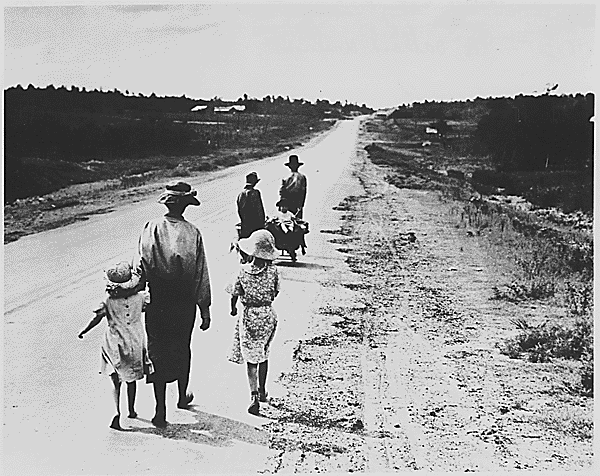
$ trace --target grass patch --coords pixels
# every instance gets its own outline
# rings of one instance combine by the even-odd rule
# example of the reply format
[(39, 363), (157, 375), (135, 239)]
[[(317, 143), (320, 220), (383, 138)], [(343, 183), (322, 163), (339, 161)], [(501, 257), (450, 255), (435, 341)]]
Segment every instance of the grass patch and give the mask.
[(569, 435), (580, 440), (589, 440), (593, 439), (594, 429), (594, 423), (592, 418), (583, 416), (577, 413), (563, 410), (559, 414), (555, 411), (550, 411), (535, 418), (536, 423), (539, 425), (555, 431)]
[(515, 336), (497, 344), (501, 352), (511, 358), (527, 357), (528, 361), (535, 363), (549, 362), (553, 359), (558, 358), (580, 361), (579, 371), (579, 392), (588, 396), (593, 395), (593, 318), (591, 313), (583, 316), (577, 316), (570, 319), (566, 317), (545, 321), (535, 326), (522, 317), (511, 320), (520, 332)]

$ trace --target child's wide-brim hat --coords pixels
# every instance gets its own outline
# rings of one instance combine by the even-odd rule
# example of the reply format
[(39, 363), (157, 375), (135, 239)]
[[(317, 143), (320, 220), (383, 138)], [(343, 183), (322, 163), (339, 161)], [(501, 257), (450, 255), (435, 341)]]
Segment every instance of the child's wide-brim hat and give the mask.
[(184, 204), (198, 206), (201, 202), (196, 197), (197, 191), (192, 189), (192, 188), (188, 183), (181, 181), (175, 181), (166, 185), (166, 190), (158, 197), (158, 203), (167, 205), (170, 204)]
[(131, 265), (127, 262), (123, 261), (116, 264), (108, 268), (105, 272), (105, 278), (107, 282), (107, 287), (111, 288), (132, 289), (139, 285), (140, 281), (140, 276), (136, 273), (133, 272)]
[(278, 255), (275, 246), (275, 240), (272, 234), (266, 230), (258, 230), (253, 232), (249, 238), (239, 240), (238, 245), (241, 250), (245, 253), (252, 256), (270, 261), (277, 259)]

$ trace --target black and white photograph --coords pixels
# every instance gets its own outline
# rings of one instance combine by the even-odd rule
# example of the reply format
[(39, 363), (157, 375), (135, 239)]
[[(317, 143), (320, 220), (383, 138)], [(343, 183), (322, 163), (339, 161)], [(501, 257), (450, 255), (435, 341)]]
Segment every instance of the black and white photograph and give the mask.
[(597, 83), (597, 7), (595, 3), (482, 1), (398, 2), (288, 1), (242, 2), (9, 0), (3, 3), (3, 201), (2, 450), (0, 468), (5, 475), (121, 475), (369, 473), (594, 474), (598, 469), (594, 414), (594, 255), (595, 87)]

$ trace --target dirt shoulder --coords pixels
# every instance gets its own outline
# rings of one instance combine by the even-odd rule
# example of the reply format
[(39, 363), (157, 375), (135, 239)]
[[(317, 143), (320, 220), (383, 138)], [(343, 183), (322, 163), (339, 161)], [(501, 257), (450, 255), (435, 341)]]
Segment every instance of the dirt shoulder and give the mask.
[(374, 138), (364, 130), (357, 145), (356, 176), (364, 188), (364, 194), (349, 197), (336, 208), (341, 212), (342, 226), (336, 230), (322, 230), (346, 257), (346, 266), (328, 271), (322, 281), (317, 313), (312, 316), (310, 334), (296, 346), (293, 369), (279, 378), (290, 394), (273, 402), (270, 445), (282, 451), (273, 466), (277, 472), (425, 470), (429, 471), (588, 470), (592, 464), (593, 399), (577, 393), (576, 363), (560, 360), (537, 364), (504, 356), (496, 345), (516, 332), (509, 320), (517, 315), (540, 319), (559, 311), (552, 303), (517, 304), (492, 299), (494, 286), (502, 284), (511, 271), (510, 263), (490, 252), (484, 241), (457, 226), (456, 206), (434, 191), (398, 188), (388, 183), (386, 167), (373, 165), (362, 148)]

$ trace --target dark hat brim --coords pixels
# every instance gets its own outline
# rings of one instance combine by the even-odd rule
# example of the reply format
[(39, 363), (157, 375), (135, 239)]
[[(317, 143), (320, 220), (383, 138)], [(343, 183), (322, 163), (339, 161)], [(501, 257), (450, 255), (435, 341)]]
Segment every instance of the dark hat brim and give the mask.
[(192, 194), (178, 195), (173, 194), (168, 192), (163, 192), (157, 201), (162, 204), (166, 205), (173, 204), (180, 204), (184, 203), (188, 205), (198, 206), (202, 203)]

